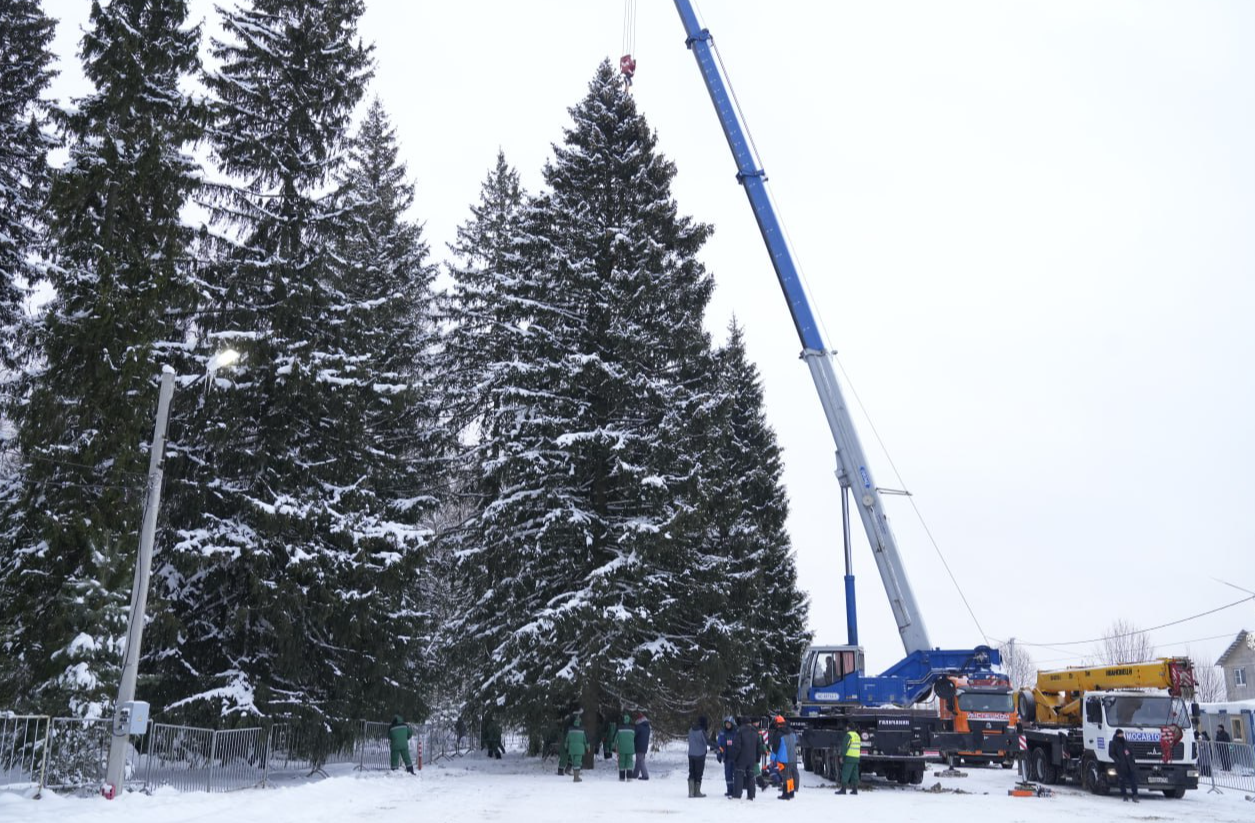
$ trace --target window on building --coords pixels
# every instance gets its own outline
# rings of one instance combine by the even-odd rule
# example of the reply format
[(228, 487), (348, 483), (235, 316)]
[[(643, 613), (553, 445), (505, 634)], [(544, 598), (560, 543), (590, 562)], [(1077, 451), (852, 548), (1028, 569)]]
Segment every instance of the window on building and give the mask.
[(1244, 666), (1234, 669), (1234, 681), (1236, 686), (1243, 687), (1247, 685), (1245, 670)]

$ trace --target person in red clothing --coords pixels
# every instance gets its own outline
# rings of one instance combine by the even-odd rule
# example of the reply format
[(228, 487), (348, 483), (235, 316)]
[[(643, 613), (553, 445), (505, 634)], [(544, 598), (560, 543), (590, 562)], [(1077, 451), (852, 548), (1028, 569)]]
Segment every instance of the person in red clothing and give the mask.
[(636, 62), (630, 54), (626, 54), (621, 57), (620, 64), (620, 70), (625, 79), (625, 85), (630, 88), (636, 68)]

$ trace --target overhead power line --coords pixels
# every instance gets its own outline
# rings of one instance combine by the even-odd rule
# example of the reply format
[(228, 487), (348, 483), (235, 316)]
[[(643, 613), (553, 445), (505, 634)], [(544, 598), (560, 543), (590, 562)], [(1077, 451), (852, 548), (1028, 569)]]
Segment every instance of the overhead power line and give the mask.
[(1068, 641), (1049, 643), (1039, 643), (1016, 640), (1019, 645), (1050, 648), (1055, 647), (1072, 646), (1103, 642), (1109, 639), (1118, 639), (1178, 625), (1232, 608), (1255, 600), (1255, 596), (1243, 598), (1223, 606), (1183, 618), (1158, 625), (1119, 634), (1083, 640)]

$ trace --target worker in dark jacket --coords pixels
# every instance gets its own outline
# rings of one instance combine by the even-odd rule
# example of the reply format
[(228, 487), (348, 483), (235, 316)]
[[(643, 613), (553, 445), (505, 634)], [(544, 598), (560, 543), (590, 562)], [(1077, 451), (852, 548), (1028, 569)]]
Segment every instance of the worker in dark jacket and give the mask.
[(634, 778), (635, 736), (635, 732), (631, 722), (631, 718), (628, 714), (624, 714), (621, 725), (616, 732), (613, 748), (618, 755), (619, 780), (622, 781)]
[(390, 743), (390, 761), (392, 770), (397, 770), (401, 759), (405, 763), (406, 771), (411, 774), (415, 774), (409, 747), (409, 742), (412, 736), (411, 728), (403, 721), (402, 715), (397, 714), (393, 719), (388, 729), (388, 735)]
[(650, 722), (643, 712), (638, 712), (634, 727), (635, 735), (634, 739), (635, 751), (635, 775), (637, 779), (644, 781), (650, 780), (646, 762), (651, 733), (651, 726)]
[(1229, 771), (1231, 767), (1231, 736), (1223, 725), (1217, 725), (1215, 739), (1220, 771)]
[(485, 719), (482, 745), (487, 749), (489, 758), (501, 759), (504, 749), (502, 742), (502, 730), (500, 725), (492, 715), (486, 715)]
[(730, 754), (730, 749), (736, 734), (736, 720), (731, 716), (726, 716), (723, 722), (723, 727), (716, 738), (715, 747), (717, 761), (723, 765), (726, 788), (725, 796), (731, 799), (733, 791), (734, 772), (733, 759)]
[(1125, 739), (1122, 729), (1116, 729), (1109, 745), (1108, 750), (1116, 771), (1121, 797), (1126, 803), (1130, 799), (1126, 793), (1126, 784), (1131, 790), (1133, 803), (1139, 803), (1138, 795), (1135, 760), (1131, 747)]
[(740, 724), (737, 728), (732, 747), (733, 769), (733, 782), (732, 799), (740, 799), (743, 787), (747, 793), (747, 799), (754, 800), (756, 791), (755, 781), (762, 755), (767, 751), (759, 730), (749, 718), (742, 718)]

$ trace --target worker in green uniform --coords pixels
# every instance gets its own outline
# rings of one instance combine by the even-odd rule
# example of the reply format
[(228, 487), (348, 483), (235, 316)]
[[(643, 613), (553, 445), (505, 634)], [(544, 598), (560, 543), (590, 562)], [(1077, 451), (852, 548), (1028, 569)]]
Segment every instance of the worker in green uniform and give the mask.
[(619, 780), (624, 781), (632, 778), (634, 768), (635, 750), (635, 732), (630, 715), (625, 714), (622, 719), (622, 723), (616, 733), (613, 748), (618, 754)]
[(860, 734), (847, 726), (846, 742), (841, 769), (840, 789), (835, 794), (846, 795), (848, 786), (852, 795), (858, 795), (859, 769), (862, 742)]
[(576, 715), (572, 719), (570, 728), (563, 743), (563, 751), (573, 772), (575, 782), (582, 782), (580, 774), (584, 756), (588, 748), (586, 733), (582, 727), (580, 716)]
[(388, 729), (388, 735), (390, 743), (390, 761), (392, 770), (397, 770), (400, 762), (404, 761), (407, 773), (414, 774), (413, 764), (409, 748), (409, 743), (412, 733), (408, 725), (404, 723), (402, 716), (398, 714), (394, 716), (393, 720)]

